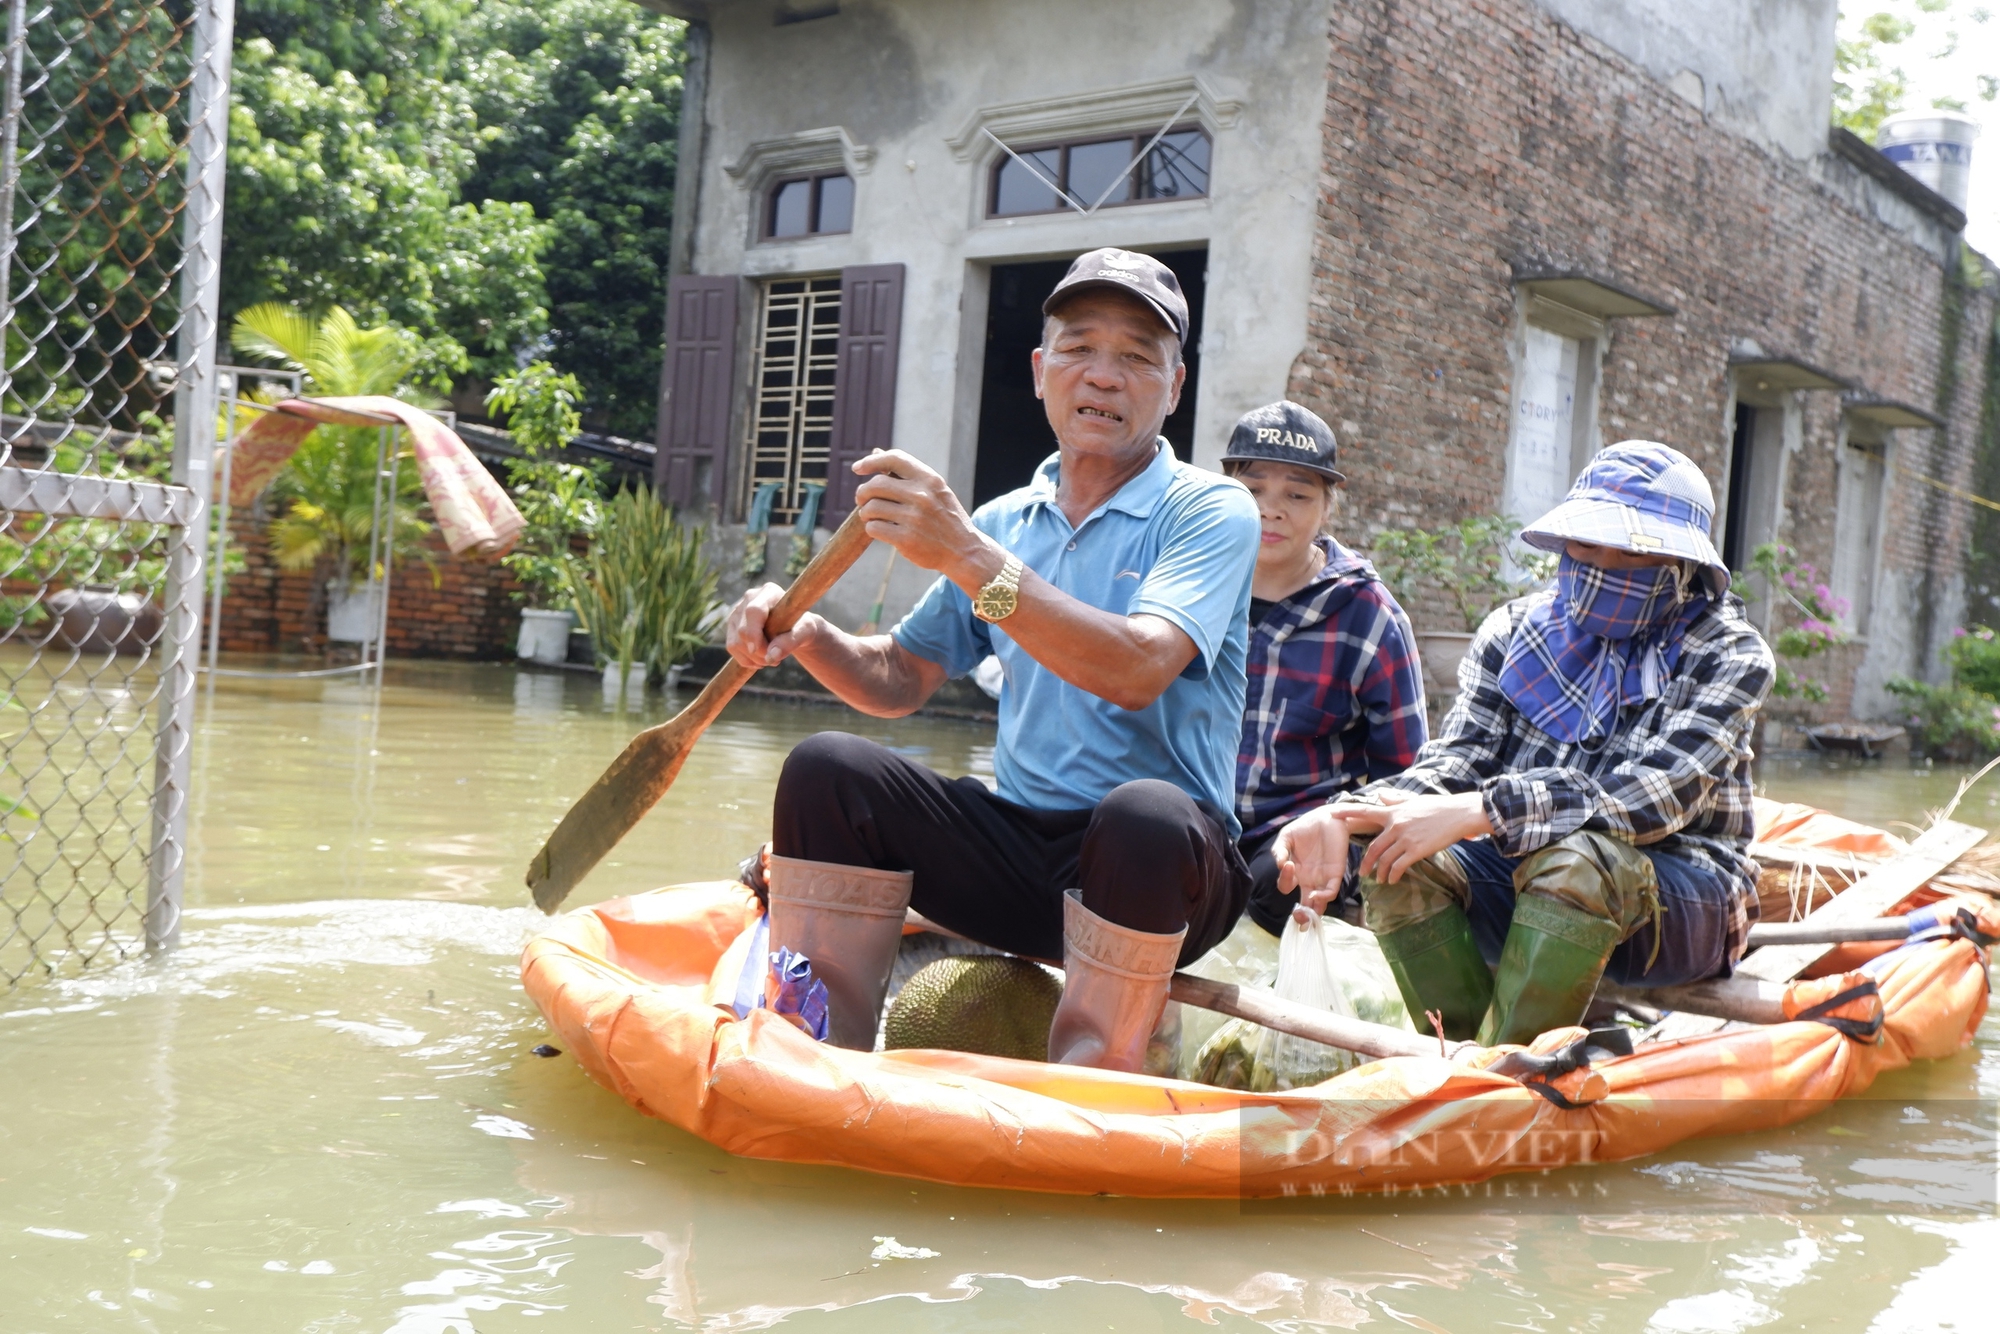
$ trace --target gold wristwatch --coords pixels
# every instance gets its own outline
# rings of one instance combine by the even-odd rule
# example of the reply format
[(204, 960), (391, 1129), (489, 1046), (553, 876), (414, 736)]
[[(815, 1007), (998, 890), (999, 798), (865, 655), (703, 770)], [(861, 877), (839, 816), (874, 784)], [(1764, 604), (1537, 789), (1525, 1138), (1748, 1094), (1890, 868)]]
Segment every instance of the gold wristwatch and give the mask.
[(1024, 567), (1018, 558), (1009, 555), (998, 575), (981, 587), (972, 600), (972, 612), (983, 621), (999, 622), (1012, 614), (1018, 607), (1020, 582)]

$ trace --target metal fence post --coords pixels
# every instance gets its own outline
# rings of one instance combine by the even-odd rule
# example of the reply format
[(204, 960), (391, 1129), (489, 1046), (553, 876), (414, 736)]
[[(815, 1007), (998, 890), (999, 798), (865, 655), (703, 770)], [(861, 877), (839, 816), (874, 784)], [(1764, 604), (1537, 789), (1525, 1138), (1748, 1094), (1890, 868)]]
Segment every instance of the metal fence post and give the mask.
[(186, 199), (172, 481), (193, 493), (189, 524), (175, 533), (166, 575), (164, 648), (157, 731), (145, 932), (149, 952), (170, 948), (178, 940), (185, 875), (190, 765), (211, 491), (211, 466), (216, 434), (218, 309), (234, 0), (198, 0), (193, 22)]
[(19, 177), (19, 123), (23, 56), (25, 52), (26, 0), (9, 0), (7, 42), (4, 53), (4, 81), (0, 81), (0, 127), (0, 394), (6, 391), (12, 366), (4, 351), (4, 335), (12, 316), (11, 281), (15, 250), (14, 222), (16, 189)]

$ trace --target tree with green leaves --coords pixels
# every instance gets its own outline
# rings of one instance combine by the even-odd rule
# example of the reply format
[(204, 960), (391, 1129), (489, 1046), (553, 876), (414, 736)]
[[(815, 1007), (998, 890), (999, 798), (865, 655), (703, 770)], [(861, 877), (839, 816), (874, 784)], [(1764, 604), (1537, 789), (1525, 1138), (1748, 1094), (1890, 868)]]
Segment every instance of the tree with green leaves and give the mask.
[[(1960, 17), (1982, 27), (1996, 17), (1987, 5), (1975, 5), (1969, 12), (1957, 10), (1956, 0), (1899, 0), (1895, 6), (1865, 15), (1846, 37), (1837, 38), (1832, 121), (1871, 142), (1884, 119), (1905, 109), (1913, 83), (1903, 64), (1891, 63), (1915, 37), (1932, 46), (1918, 57), (1927, 61), (1949, 60), (1960, 47)], [(2000, 72), (1977, 74), (1964, 91), (1988, 103), (2000, 98)], [(1949, 94), (1931, 96), (1929, 104), (1932, 108), (1966, 111), (1966, 100)]]
[(682, 26), (626, 0), (485, 0), (473, 12), (460, 39), (461, 83), (480, 125), (475, 168), (463, 184), (467, 197), (529, 205), (549, 229), (540, 261), (550, 309), (548, 360), (583, 383), (587, 418), (622, 434), (649, 437), (653, 431), (674, 194), (682, 59)]
[(412, 372), (439, 391), (457, 375), (511, 362), (514, 349), (545, 334), (547, 304), (537, 260), (547, 232), (530, 208), (497, 201), (464, 202), (459, 185), (472, 168), (479, 125), (466, 91), (452, 76), (457, 44), (451, 35), (473, 8), (464, 0), (243, 0), (238, 20), (230, 143), (223, 296), (225, 311), (277, 299), (314, 311), (346, 305), (366, 320), (397, 324), (418, 334), (422, 347)]
[(17, 121), (10, 292), (11, 316), (5, 331), (6, 412), (124, 430), (146, 430), (164, 389), (146, 373), (149, 360), (170, 356), (178, 314), (177, 274), (184, 167), (185, 85), (189, 76), (188, 31), (171, 8), (129, 0), (50, 0), (25, 28)]
[(275, 299), (315, 312), (342, 305), (366, 322), (392, 322), (417, 333), (423, 350), (412, 374), (440, 393), (456, 382), (491, 383), (536, 354), (580, 379), (588, 418), (627, 434), (651, 434), (664, 302), (681, 63), (681, 24), (621, 0), (240, 0), (224, 270), (224, 312)]

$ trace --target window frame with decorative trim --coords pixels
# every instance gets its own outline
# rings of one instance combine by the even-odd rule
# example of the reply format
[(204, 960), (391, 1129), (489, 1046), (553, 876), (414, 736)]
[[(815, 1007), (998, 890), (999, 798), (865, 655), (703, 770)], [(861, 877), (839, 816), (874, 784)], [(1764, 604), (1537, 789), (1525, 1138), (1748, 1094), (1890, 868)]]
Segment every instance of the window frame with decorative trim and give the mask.
[[(760, 242), (785, 242), (807, 240), (819, 237), (852, 234), (856, 188), (852, 173), (843, 168), (826, 171), (790, 173), (772, 178), (764, 187), (758, 238)], [(807, 231), (779, 233), (776, 229), (782, 193), (790, 186), (807, 184)], [(831, 180), (845, 181), (847, 194), (845, 225), (833, 228), (820, 226), (825, 202), (825, 184)]]
[[(1067, 137), (1019, 146), (999, 141), (1005, 150), (996, 155), (985, 173), (986, 196), (983, 215), (987, 220), (1045, 216), (1072, 211), (1090, 212), (1100, 208), (1159, 204), (1209, 199), (1214, 169), (1214, 135), (1200, 120), (1180, 120), (1164, 128), (1159, 126), (1124, 132), (1083, 132)], [(1140, 195), (1150, 158), (1167, 149), (1170, 141), (1181, 135), (1194, 135), (1206, 150), (1199, 193)], [(1075, 150), (1124, 143), (1129, 151), (1109, 185), (1097, 181), (1087, 196), (1076, 194), (1071, 164)], [(1028, 174), (1024, 189), (1038, 185), (1050, 194), (1049, 207), (1000, 211), (1003, 178), (1011, 168)], [(1052, 182), (1045, 173), (1038, 155), (1058, 153)], [(1123, 185), (1127, 192), (1124, 198), (1110, 198), (1105, 192)]]

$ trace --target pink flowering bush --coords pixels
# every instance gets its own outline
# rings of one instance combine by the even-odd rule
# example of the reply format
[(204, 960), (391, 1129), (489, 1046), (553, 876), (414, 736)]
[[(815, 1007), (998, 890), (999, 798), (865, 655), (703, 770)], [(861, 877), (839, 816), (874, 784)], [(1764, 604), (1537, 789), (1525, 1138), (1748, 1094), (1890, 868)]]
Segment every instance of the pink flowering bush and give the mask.
[(1763, 575), (1767, 586), (1793, 621), (1779, 629), (1771, 641), (1779, 662), (1772, 692), (1778, 698), (1820, 702), (1828, 694), (1824, 682), (1799, 672), (1792, 664), (1805, 662), (1847, 642), (1849, 637), (1838, 625), (1850, 608), (1846, 600), (1835, 596), (1813, 565), (1799, 560), (1796, 551), (1781, 543), (1766, 543), (1754, 549), (1750, 570)]

